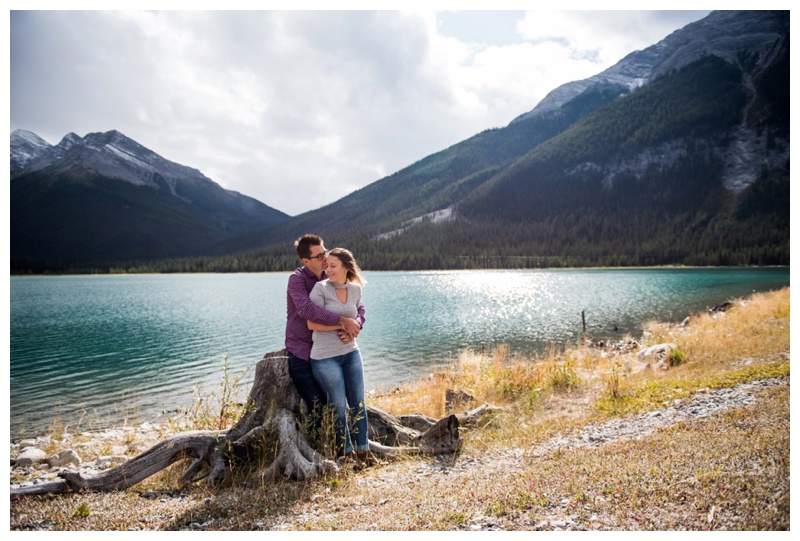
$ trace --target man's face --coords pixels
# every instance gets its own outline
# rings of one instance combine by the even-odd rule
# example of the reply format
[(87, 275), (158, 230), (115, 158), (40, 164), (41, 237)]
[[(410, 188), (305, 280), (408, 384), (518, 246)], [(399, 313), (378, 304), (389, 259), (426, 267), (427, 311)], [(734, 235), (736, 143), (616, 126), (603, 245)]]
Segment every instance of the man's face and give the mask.
[(310, 250), (311, 252), (310, 258), (305, 258), (301, 260), (307, 268), (312, 271), (315, 275), (320, 276), (327, 266), (327, 257), (324, 245), (320, 245), (316, 246), (311, 246)]

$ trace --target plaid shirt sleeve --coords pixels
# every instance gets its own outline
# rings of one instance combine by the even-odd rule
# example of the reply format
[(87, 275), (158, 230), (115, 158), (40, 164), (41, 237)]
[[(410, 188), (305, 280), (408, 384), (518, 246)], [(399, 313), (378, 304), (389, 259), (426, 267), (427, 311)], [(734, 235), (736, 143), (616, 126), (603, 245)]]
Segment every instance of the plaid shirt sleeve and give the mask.
[(325, 309), (315, 305), (309, 298), (309, 292), (302, 277), (296, 274), (290, 276), (287, 293), (293, 304), (297, 315), (305, 325), (305, 320), (310, 320), (316, 323), (331, 326), (337, 325), (339, 319), (338, 315)]

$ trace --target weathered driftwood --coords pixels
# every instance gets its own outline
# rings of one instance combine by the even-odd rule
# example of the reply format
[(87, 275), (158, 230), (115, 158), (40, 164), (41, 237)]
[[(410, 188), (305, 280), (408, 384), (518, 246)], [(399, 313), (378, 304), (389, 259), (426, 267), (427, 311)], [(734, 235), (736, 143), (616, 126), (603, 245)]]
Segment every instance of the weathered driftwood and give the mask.
[[(179, 481), (188, 484), (202, 481), (216, 487), (229, 478), (232, 465), (237, 464), (257, 469), (266, 455), (271, 459), (248, 482), (267, 482), (282, 478), (301, 481), (338, 471), (338, 464), (311, 448), (298, 420), (301, 415), (300, 398), (288, 373), (286, 350), (267, 353), (257, 364), (254, 380), (248, 399), (246, 411), (233, 427), (225, 431), (195, 431), (175, 434), (120, 466), (88, 478), (75, 471), (62, 470), (57, 481), (11, 490), (11, 499), (28, 495), (63, 493), (85, 490), (96, 491), (113, 491), (128, 488), (179, 461), (192, 459)], [(482, 406), (464, 414), (450, 415), (438, 420), (422, 415), (396, 416), (368, 405), (370, 448), (374, 454), (387, 458), (415, 454), (438, 455), (459, 453), (462, 443), (459, 433), (459, 426), (474, 424), (481, 416), (495, 408)], [(264, 449), (265, 442), (272, 442), (269, 450)]]

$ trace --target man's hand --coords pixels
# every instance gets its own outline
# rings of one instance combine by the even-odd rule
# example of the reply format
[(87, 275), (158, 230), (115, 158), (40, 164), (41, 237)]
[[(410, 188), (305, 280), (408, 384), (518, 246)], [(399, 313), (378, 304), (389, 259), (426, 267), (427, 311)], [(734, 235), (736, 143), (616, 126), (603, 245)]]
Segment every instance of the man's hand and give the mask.
[(339, 324), (343, 327), (338, 332), (339, 337), (344, 343), (348, 343), (357, 337), (361, 329), (360, 325), (354, 319), (341, 316), (339, 319)]
[(339, 322), (343, 330), (353, 338), (357, 337), (361, 329), (360, 325), (356, 321), (356, 319), (348, 318), (341, 316)]

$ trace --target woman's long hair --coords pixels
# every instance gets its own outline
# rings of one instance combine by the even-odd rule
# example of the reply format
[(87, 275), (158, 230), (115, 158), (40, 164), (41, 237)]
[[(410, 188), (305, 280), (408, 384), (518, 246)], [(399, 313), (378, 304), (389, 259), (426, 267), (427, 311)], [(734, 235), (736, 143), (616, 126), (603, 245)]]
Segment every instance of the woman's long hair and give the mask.
[(359, 274), (362, 272), (357, 263), (352, 253), (348, 250), (344, 248), (334, 248), (328, 252), (328, 256), (334, 256), (338, 258), (347, 272), (346, 278), (348, 282), (354, 282), (363, 286), (366, 284), (366, 280)]

